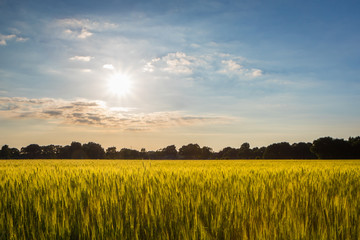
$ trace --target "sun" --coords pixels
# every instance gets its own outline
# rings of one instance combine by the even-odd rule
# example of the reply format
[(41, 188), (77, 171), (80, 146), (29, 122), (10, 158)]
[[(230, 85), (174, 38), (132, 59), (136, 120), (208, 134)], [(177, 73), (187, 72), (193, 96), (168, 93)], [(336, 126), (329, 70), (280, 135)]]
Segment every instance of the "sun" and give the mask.
[(108, 78), (107, 82), (108, 86), (107, 85), (109, 92), (110, 92), (115, 95), (121, 97), (128, 95), (131, 91), (132, 87), (132, 81), (129, 75), (128, 75), (121, 73), (115, 73)]

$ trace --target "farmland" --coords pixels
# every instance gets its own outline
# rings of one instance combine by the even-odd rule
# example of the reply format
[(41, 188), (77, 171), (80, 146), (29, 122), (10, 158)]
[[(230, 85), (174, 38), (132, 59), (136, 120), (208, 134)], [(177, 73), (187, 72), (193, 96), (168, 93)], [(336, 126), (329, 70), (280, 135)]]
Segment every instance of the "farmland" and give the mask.
[(142, 160), (1, 160), (0, 165), (0, 239), (360, 239), (360, 161), (352, 160), (333, 161), (329, 160), (217, 160), (198, 161)]

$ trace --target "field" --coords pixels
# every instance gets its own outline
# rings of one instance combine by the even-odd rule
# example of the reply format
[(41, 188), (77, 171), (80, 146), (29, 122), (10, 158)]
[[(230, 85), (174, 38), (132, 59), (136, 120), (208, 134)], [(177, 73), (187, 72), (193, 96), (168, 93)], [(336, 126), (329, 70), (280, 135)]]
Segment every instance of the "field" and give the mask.
[(360, 161), (353, 160), (327, 161), (303, 160), (299, 161), (287, 160), (255, 161), (249, 160), (227, 161), (162, 161), (136, 160), (132, 161), (108, 160), (0, 160), (0, 239), (360, 239)]

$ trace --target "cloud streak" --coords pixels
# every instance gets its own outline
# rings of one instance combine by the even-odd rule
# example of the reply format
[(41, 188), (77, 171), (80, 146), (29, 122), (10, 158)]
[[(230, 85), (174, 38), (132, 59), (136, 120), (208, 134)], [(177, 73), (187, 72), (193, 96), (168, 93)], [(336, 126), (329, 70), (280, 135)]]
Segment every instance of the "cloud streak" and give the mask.
[(55, 24), (56, 26), (61, 28), (67, 37), (73, 38), (84, 39), (91, 37), (94, 33), (116, 28), (117, 26), (118, 25), (112, 23), (106, 22), (102, 22), (94, 21), (87, 19), (66, 18), (64, 19), (58, 19)]
[(0, 34), (0, 46), (6, 46), (8, 42), (8, 41), (13, 40), (15, 40), (17, 42), (24, 42), (28, 40), (29, 39), (18, 36), (14, 34), (6, 35)]
[(91, 61), (94, 57), (90, 56), (75, 56), (70, 58), (69, 59), (69, 60), (74, 61), (78, 61), (87, 62)]
[(249, 68), (245, 68), (244, 66), (233, 60), (222, 60), (223, 68), (218, 72), (221, 73), (230, 75), (234, 74), (241, 75), (249, 77), (259, 77), (263, 75), (263, 74), (262, 70), (254, 68), (250, 69)]
[(72, 101), (68, 101), (59, 99), (47, 98), (40, 99), (18, 98), (19, 97), (8, 98), (4, 97), (0, 99), (0, 113), (2, 117), (13, 119), (33, 119), (56, 120), (63, 124), (70, 125), (81, 125), (105, 128), (113, 128), (125, 131), (132, 131), (135, 129), (138, 131), (147, 131), (166, 127), (187, 126), (203, 124), (212, 124), (222, 122), (227, 122), (231, 118), (214, 116), (199, 116), (187, 115), (181, 112), (176, 111), (164, 112), (142, 113), (135, 113), (133, 109), (123, 108), (111, 108), (101, 101), (92, 101), (84, 99)]

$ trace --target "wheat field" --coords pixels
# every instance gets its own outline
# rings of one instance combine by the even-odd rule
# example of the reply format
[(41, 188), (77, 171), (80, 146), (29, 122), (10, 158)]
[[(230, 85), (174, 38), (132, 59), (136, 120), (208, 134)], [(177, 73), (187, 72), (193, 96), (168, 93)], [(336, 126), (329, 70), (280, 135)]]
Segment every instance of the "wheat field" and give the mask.
[(201, 161), (107, 160), (2, 160), (0, 164), (0, 239), (360, 239), (360, 161), (352, 160), (321, 161), (307, 160), (258, 160)]

